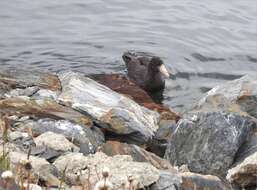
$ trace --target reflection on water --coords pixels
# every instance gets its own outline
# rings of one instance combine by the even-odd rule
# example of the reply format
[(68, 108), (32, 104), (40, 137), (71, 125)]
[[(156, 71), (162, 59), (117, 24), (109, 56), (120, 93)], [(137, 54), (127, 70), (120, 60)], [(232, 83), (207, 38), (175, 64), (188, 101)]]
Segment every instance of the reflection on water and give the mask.
[(237, 0), (231, 1), (218, 0), (214, 1), (206, 0), (195, 1), (191, 0), (140, 0), (110, 0), (106, 1), (100, 0), (46, 0), (42, 1), (38, 0), (16, 0), (8, 1), (0, 0), (0, 62), (1, 68), (15, 68), (40, 69), (52, 71), (73, 70), (88, 73), (111, 73), (124, 72), (125, 68), (121, 58), (122, 52), (130, 49), (151, 52), (162, 57), (169, 69), (176, 72), (176, 80), (168, 80), (165, 92), (165, 103), (178, 110), (189, 105), (201, 96), (201, 94), (216, 85), (251, 72), (257, 71), (256, 17), (257, 13), (255, 0)]

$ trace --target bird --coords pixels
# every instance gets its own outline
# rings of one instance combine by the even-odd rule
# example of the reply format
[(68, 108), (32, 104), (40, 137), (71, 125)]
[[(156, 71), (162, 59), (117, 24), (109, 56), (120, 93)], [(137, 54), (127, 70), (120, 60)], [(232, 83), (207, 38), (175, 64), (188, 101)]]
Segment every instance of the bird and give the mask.
[(149, 54), (141, 52), (134, 52), (128, 51), (123, 54), (122, 57), (125, 63), (127, 70), (127, 75), (121, 74), (92, 74), (87, 76), (99, 83), (108, 87), (114, 91), (124, 95), (128, 97), (136, 102), (140, 105), (157, 112), (161, 114), (161, 118), (166, 119), (178, 121), (180, 117), (178, 114), (172, 111), (167, 107), (161, 104), (161, 101), (152, 98), (156, 98), (154, 94), (158, 93), (162, 95), (163, 91), (165, 87), (165, 76), (167, 79), (170, 75), (164, 65), (163, 61), (157, 56), (153, 56)]
[(165, 87), (165, 78), (169, 78), (170, 76), (163, 62), (160, 57), (154, 56), (153, 55), (142, 52), (128, 51), (123, 54), (122, 57), (125, 63), (126, 64), (128, 77), (132, 80), (139, 86), (148, 92), (151, 92), (163, 90)]

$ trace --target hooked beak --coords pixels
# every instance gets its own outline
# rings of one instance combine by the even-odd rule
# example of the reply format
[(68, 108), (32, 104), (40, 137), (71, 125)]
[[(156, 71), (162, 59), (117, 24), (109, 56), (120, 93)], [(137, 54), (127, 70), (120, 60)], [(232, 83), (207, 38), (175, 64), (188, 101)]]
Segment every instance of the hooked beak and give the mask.
[(167, 70), (165, 66), (164, 65), (163, 63), (159, 68), (159, 70), (163, 75), (164, 76), (167, 78), (171, 77), (170, 76), (170, 75)]

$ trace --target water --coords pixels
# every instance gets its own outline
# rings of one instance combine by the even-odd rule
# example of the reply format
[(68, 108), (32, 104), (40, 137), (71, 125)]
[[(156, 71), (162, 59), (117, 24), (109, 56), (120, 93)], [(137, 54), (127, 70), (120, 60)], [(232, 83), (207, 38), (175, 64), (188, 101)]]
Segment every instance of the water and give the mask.
[(255, 0), (169, 0), (46, 0), (10, 0), (0, 0), (0, 68), (25, 68), (31, 70), (46, 70), (54, 72), (64, 70), (72, 70), (88, 73), (125, 73), (125, 68), (121, 56), (124, 51), (131, 49), (150, 52), (162, 57), (170, 71), (176, 74), (177, 80), (167, 80), (164, 103), (176, 110), (181, 111), (198, 99), (205, 92), (216, 85), (252, 72), (257, 71), (257, 36), (256, 32), (257, 8)]

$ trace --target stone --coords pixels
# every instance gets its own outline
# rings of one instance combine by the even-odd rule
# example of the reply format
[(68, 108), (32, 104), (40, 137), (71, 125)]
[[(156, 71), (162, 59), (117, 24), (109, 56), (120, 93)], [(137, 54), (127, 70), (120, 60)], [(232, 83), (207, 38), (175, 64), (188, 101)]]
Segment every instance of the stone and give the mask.
[(33, 134), (33, 135), (37, 136), (42, 134), (48, 131), (50, 131), (54, 133), (61, 134), (71, 141), (80, 148), (80, 152), (81, 152), (86, 155), (91, 153), (91, 154), (96, 152), (97, 148), (103, 144), (105, 140), (104, 135), (100, 129), (94, 126), (90, 127), (84, 127), (81, 125), (65, 120), (55, 120), (47, 118), (43, 118), (45, 119), (40, 119), (36, 121), (32, 120), (27, 121), (19, 124), (18, 128), (20, 129), (18, 130), (26, 131), (31, 130)]
[(257, 185), (257, 150), (256, 152), (247, 157), (239, 162), (235, 163), (233, 168), (232, 166), (232, 168), (228, 170), (227, 179), (229, 181), (238, 185), (243, 188), (246, 187), (256, 187)]
[(232, 163), (239, 148), (244, 142), (249, 135), (250, 131), (257, 125), (248, 117), (241, 116), (233, 113), (215, 112), (200, 112), (192, 115), (189, 114), (179, 121), (176, 129), (172, 137), (171, 137), (169, 145), (166, 151), (165, 156), (171, 163), (179, 166), (185, 164), (189, 167), (190, 171), (198, 173), (211, 174), (221, 176), (225, 176), (226, 172)]
[(34, 71), (32, 72), (28, 70), (23, 70), (19, 68), (20, 69), (11, 69), (9, 70), (1, 69), (0, 74), (0, 82), (13, 88), (24, 88), (33, 86), (37, 86), (41, 88), (49, 89), (55, 91), (61, 90), (61, 87), (60, 82), (57, 76), (53, 74), (40, 72), (38, 71)]
[(223, 183), (218, 177), (210, 175), (204, 175), (189, 172), (181, 173), (182, 180), (181, 189), (182, 190), (207, 190), (205, 189), (212, 190), (232, 190), (230, 187), (230, 185)]
[(8, 113), (12, 115), (29, 115), (36, 116), (40, 118), (46, 118), (61, 119), (73, 121), (82, 125), (86, 127), (90, 127), (92, 125), (92, 121), (89, 117), (82, 114), (70, 108), (60, 105), (57, 103), (51, 100), (47, 99), (40, 99), (28, 98), (20, 97), (17, 97), (13, 98), (9, 98), (1, 100), (0, 101), (0, 114), (1, 112), (6, 113)]
[(160, 178), (152, 185), (151, 185), (149, 189), (152, 190), (176, 190), (180, 189), (181, 183), (182, 183), (182, 179), (179, 173), (175, 171), (172, 172), (170, 171), (161, 170), (160, 173)]
[(33, 87), (28, 87), (24, 89), (18, 89), (20, 88), (14, 89), (5, 94), (5, 97), (10, 97), (25, 96), (31, 96), (36, 93), (39, 89), (39, 87), (35, 86), (31, 86)]
[(134, 161), (141, 162), (147, 162), (151, 164), (155, 167), (159, 169), (165, 170), (166, 169), (174, 170), (173, 168), (168, 161), (161, 158), (156, 155), (145, 150), (136, 145), (124, 143), (122, 143), (115, 141), (108, 141), (99, 149), (107, 155), (109, 156), (120, 155), (130, 155), (133, 159)]
[(106, 87), (80, 74), (72, 72), (66, 72), (59, 75), (62, 87), (62, 92), (58, 98), (59, 102), (67, 106), (70, 106), (76, 110), (88, 114), (94, 118), (96, 123), (112, 134), (121, 136), (124, 141), (129, 141), (140, 144), (143, 144), (153, 136), (158, 127), (159, 114), (157, 112), (151, 111), (139, 105), (132, 100), (122, 95), (117, 93)]
[(36, 92), (33, 96), (34, 97), (42, 98), (46, 98), (50, 99), (54, 101), (57, 101), (58, 93), (57, 91), (53, 91), (48, 89), (40, 89), (40, 90)]
[(39, 136), (34, 139), (35, 142), (37, 146), (41, 146), (45, 145), (50, 148), (56, 151), (61, 152), (78, 152), (79, 150), (79, 148), (77, 147), (64, 137), (63, 135), (54, 133), (49, 131), (50, 132), (46, 132)]
[(199, 102), (193, 109), (196, 110), (220, 110), (228, 112), (235, 112), (249, 115), (253, 117), (257, 118), (257, 73), (253, 74), (250, 74), (243, 77), (226, 83), (218, 86), (209, 91)]
[(149, 140), (147, 144), (146, 150), (150, 151), (161, 157), (163, 157), (167, 148), (168, 142), (176, 128), (176, 122), (173, 120), (160, 120), (159, 125), (159, 127), (152, 139)]
[(97, 154), (90, 155), (86, 157), (79, 153), (70, 153), (66, 155), (59, 157), (53, 164), (58, 170), (61, 174), (65, 168), (66, 178), (65, 183), (75, 185), (82, 185), (78, 183), (87, 181), (89, 172), (90, 170), (90, 175), (89, 180), (92, 188), (100, 179), (100, 174), (104, 167), (109, 168), (110, 172), (108, 180), (113, 184), (113, 189), (122, 190), (124, 189), (124, 185), (128, 182), (128, 176), (132, 176), (137, 178), (140, 189), (149, 186), (155, 182), (159, 179), (159, 170), (154, 167), (148, 163), (138, 162), (133, 161), (132, 157), (125, 155), (118, 155), (110, 157), (100, 152), (95, 153)]
[[(31, 161), (33, 178), (34, 180), (38, 179), (45, 182), (49, 185), (52, 186), (57, 186), (61, 183), (60, 182), (56, 176), (55, 178), (56, 171), (57, 170), (44, 159), (33, 156), (30, 156), (29, 160)], [(17, 171), (18, 167), (19, 168), (22, 161), (27, 160), (27, 155), (23, 153), (17, 152), (10, 152), (9, 154), (11, 166), (11, 168), (13, 171)]]

